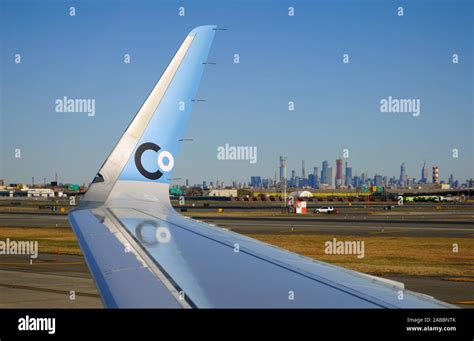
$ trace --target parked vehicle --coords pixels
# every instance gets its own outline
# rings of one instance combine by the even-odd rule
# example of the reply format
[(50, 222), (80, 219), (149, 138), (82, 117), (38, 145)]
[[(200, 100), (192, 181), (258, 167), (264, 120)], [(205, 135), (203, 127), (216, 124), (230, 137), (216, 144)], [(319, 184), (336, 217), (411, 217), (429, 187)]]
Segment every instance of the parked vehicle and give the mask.
[(334, 212), (334, 208), (332, 207), (322, 207), (314, 209), (314, 213), (318, 214), (323, 213), (329, 214)]

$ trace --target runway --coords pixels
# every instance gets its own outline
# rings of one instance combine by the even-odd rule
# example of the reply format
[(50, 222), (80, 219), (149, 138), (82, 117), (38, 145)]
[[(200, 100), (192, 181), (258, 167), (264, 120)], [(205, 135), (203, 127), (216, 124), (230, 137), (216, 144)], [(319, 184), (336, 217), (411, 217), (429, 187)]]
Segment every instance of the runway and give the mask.
[(291, 232), (295, 233), (314, 234), (355, 235), (385, 234), (390, 235), (404, 236), (445, 237), (474, 237), (474, 224), (470, 223), (466, 224), (458, 222), (438, 222), (434, 223), (420, 220), (403, 222), (404, 221), (398, 221), (351, 219), (300, 219), (262, 218), (210, 217), (212, 216), (204, 217), (200, 216), (194, 218), (222, 227), (227, 228), (233, 231), (243, 233), (286, 233)]
[[(211, 215), (195, 216), (191, 214), (192, 218), (203, 221), (238, 232), (247, 233), (276, 233), (287, 232), (317, 234), (349, 235), (388, 234), (393, 234), (399, 236), (452, 237), (474, 237), (474, 221), (458, 220), (449, 220), (447, 216), (442, 216), (443, 220), (428, 221), (422, 216), (402, 217), (392, 216), (342, 215), (333, 215), (301, 217), (232, 217)], [(0, 218), (0, 227), (70, 227), (65, 214), (39, 214), (1, 213)]]
[(8, 213), (2, 212), (0, 215), (0, 227), (70, 227), (67, 219), (67, 215), (63, 214), (47, 214), (17, 213)]
[(32, 261), (26, 256), (8, 256), (4, 255), (0, 257), (0, 308), (99, 308), (103, 307), (101, 300), (83, 257), (79, 256), (40, 254), (38, 258)]

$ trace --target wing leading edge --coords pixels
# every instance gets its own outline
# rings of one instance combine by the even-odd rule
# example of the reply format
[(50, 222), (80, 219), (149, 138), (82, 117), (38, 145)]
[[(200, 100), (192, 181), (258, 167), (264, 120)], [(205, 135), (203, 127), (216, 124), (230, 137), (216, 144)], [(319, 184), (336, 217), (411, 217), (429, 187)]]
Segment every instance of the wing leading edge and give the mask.
[(428, 296), (407, 291), (402, 284), (385, 280), (313, 260), (232, 232), (181, 216), (172, 207), (169, 200), (169, 180), (184, 131), (216, 30), (216, 26), (202, 26), (193, 30), (187, 37), (157, 84), (104, 164), (78, 207), (68, 215), (105, 306), (112, 308), (140, 307), (171, 308), (438, 308), (453, 307)]

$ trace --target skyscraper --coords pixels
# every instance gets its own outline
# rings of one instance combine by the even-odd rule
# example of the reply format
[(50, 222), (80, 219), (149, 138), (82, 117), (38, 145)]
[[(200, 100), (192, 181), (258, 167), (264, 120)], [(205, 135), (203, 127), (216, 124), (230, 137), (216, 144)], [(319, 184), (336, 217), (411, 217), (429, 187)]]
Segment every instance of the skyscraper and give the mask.
[(367, 180), (367, 174), (364, 172), (363, 171), (360, 177), (361, 184), (365, 184)]
[(425, 161), (422, 168), (421, 173), (421, 183), (428, 183), (428, 168), (426, 166), (426, 161)]
[(321, 183), (324, 184), (328, 184), (328, 161), (326, 160), (325, 159), (322, 163), (321, 179)]
[(283, 184), (286, 182), (286, 157), (280, 156), (280, 183)]
[(305, 171), (305, 162), (306, 161), (302, 160), (302, 178), (304, 179), (306, 178)]
[(262, 181), (260, 176), (251, 176), (250, 186), (254, 188), (261, 187), (262, 185)]
[(352, 186), (352, 167), (350, 167), (349, 168), (348, 163), (346, 160), (345, 169), (345, 186), (349, 187)]
[(333, 168), (331, 167), (330, 166), (327, 170), (327, 183), (329, 186), (329, 188), (333, 188), (334, 187), (333, 182)]
[(375, 186), (380, 187), (382, 186), (382, 176), (380, 175), (375, 175), (374, 178), (374, 182)]
[(454, 188), (455, 180), (453, 174), (450, 174), (448, 182), (451, 188)]
[(407, 182), (407, 177), (405, 168), (405, 164), (404, 161), (401, 165), (400, 170), (400, 176), (399, 183), (400, 181), (400, 186), (406, 186)]
[(355, 188), (360, 188), (361, 186), (361, 180), (360, 176), (358, 176), (356, 175), (353, 179), (352, 183)]
[(315, 179), (315, 188), (319, 188), (320, 182), (319, 171), (318, 167), (314, 167), (314, 172), (313, 172)]
[(342, 168), (343, 164), (342, 159), (337, 159), (336, 162), (336, 173), (335, 182), (336, 188), (340, 188), (342, 186), (343, 174), (343, 170)]

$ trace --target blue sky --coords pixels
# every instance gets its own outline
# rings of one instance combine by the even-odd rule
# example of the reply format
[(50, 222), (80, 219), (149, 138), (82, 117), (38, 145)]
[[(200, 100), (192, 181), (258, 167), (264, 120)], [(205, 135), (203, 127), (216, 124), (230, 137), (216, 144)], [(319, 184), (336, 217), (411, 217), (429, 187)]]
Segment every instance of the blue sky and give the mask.
[[(1, 104), (0, 130), (1, 138), (0, 177), (10, 182), (30, 182), (33, 175), (39, 183), (45, 176), (49, 182), (57, 171), (61, 182), (87, 183), (91, 180), (164, 70), (188, 32), (198, 25), (215, 24), (228, 30), (217, 33), (209, 59), (217, 63), (206, 68), (198, 95), (207, 102), (195, 104), (186, 135), (195, 141), (183, 143), (173, 176), (195, 183), (205, 180), (248, 181), (251, 175), (273, 177), (280, 155), (288, 156), (288, 174), (293, 169), (301, 174), (301, 160), (305, 160), (307, 173), (327, 159), (332, 167), (344, 148), (348, 148), (353, 172), (399, 176), (400, 163), (405, 162), (408, 176), (419, 178), (423, 163), (440, 166), (440, 177), (446, 181), (450, 173), (462, 181), (474, 176), (473, 155), (473, 77), (473, 1), (466, 1), (111, 1), (2, 1), (1, 20)], [(404, 113), (379, 113), (380, 100), (388, 97), (421, 99), (421, 113), (419, 117)], [(222, 161), (217, 159), (217, 148), (226, 144), (258, 147), (258, 160), (255, 165), (245, 161)], [(54, 101), (63, 97), (96, 99), (96, 117), (82, 113), (56, 113)], [(178, 16), (178, 6), (185, 6), (186, 17)], [(131, 55), (131, 64), (122, 63), (125, 52)], [(287, 16), (288, 6), (295, 7), (295, 17)], [(69, 6), (76, 6), (76, 17), (69, 16)], [(452, 53), (459, 54), (459, 64), (452, 64)], [(288, 112), (288, 101), (295, 101), (295, 111)], [(14, 56), (21, 53), (22, 64), (14, 64)], [(345, 52), (350, 56), (350, 64), (341, 63)], [(404, 6), (405, 16), (397, 16), (398, 6)], [(240, 54), (240, 64), (233, 64), (234, 53)], [(21, 149), (21, 159), (14, 158), (16, 147)], [(459, 158), (452, 158), (453, 148), (459, 149)]]

